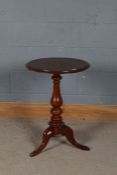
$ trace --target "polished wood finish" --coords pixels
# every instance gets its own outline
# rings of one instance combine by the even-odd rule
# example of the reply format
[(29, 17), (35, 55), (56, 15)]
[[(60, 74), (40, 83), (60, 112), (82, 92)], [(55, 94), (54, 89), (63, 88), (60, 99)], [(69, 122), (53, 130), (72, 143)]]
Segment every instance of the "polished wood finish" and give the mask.
[(62, 58), (54, 57), (56, 58), (52, 57), (54, 58), (42, 58), (35, 60), (33, 60), (26, 64), (26, 67), (30, 70), (38, 72), (42, 72), (54, 74), (58, 74), (73, 73), (79, 72), (84, 70), (88, 68), (89, 67), (89, 63), (86, 62), (86, 61), (78, 59), (72, 58)]
[(40, 59), (29, 62), (26, 66), (31, 70), (39, 72), (44, 72), (51, 73), (54, 75), (52, 76), (53, 82), (53, 92), (52, 97), (50, 102), (52, 106), (51, 113), (51, 118), (49, 123), (49, 127), (44, 131), (41, 144), (37, 147), (37, 149), (33, 151), (30, 155), (32, 157), (38, 155), (47, 145), (50, 138), (56, 136), (60, 134), (66, 137), (69, 142), (73, 145), (78, 148), (86, 151), (90, 150), (89, 147), (82, 145), (75, 140), (74, 135), (72, 130), (69, 126), (65, 125), (62, 119), (62, 117), (61, 115), (63, 111), (62, 110), (63, 101), (60, 90), (60, 82), (61, 78), (62, 78), (60, 74), (65, 73), (72, 73), (79, 72), (88, 68), (89, 66), (89, 64), (84, 61), (71, 58), (72, 59), (62, 58), (42, 58), (44, 59)]

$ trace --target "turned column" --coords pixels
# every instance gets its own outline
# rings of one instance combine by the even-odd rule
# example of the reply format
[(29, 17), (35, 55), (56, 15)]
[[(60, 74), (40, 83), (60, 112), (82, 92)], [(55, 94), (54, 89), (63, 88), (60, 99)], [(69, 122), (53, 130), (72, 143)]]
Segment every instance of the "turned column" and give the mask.
[(52, 128), (53, 128), (53, 132), (55, 135), (60, 133), (61, 129), (61, 128), (63, 125), (62, 116), (61, 118), (62, 111), (62, 107), (61, 109), (63, 102), (63, 101), (60, 90), (60, 80), (63, 78), (59, 75), (56, 75), (56, 74), (52, 76), (53, 82), (53, 91), (50, 103), (51, 103), (52, 107), (51, 112), (50, 110), (51, 114), (52, 114), (51, 119), (49, 123)]

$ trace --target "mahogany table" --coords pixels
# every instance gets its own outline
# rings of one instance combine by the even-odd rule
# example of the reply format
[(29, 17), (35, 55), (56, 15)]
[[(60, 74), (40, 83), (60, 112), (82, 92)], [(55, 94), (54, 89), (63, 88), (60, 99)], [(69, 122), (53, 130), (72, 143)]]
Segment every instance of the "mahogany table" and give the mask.
[(86, 151), (90, 150), (90, 148), (86, 146), (82, 145), (75, 140), (74, 135), (72, 129), (63, 122), (61, 114), (62, 114), (62, 109), (61, 109), (63, 102), (60, 90), (60, 86), (61, 74), (69, 73), (73, 73), (80, 72), (86, 69), (88, 69), (89, 65), (88, 63), (82, 60), (73, 58), (59, 58), (56, 57), (52, 58), (42, 58), (30, 61), (30, 62), (26, 64), (26, 67), (30, 70), (38, 72), (41, 72), (53, 74), (52, 76), (53, 82), (53, 92), (50, 103), (51, 103), (52, 107), (51, 111), (51, 118), (49, 123), (49, 127), (43, 132), (42, 140), (41, 144), (37, 147), (37, 149), (33, 151), (30, 155), (32, 157), (38, 155), (47, 145), (50, 138), (58, 135), (61, 134), (61, 135), (66, 137), (71, 144), (78, 148), (82, 150), (86, 150)]

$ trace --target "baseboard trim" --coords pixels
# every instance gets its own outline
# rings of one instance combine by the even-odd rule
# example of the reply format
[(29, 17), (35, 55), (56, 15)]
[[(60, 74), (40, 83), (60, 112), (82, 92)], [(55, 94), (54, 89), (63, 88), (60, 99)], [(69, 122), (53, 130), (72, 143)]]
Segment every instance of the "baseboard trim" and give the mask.
[[(117, 105), (93, 105), (87, 104), (89, 105), (71, 104), (67, 104), (63, 106), (63, 112), (64, 110), (63, 117), (71, 119), (96, 119), (113, 120), (117, 120)], [(49, 112), (51, 107), (47, 104), (31, 103), (16, 103), (9, 102), (5, 103), (0, 103), (0, 117), (32, 117), (45, 118), (49, 118), (50, 114)]]

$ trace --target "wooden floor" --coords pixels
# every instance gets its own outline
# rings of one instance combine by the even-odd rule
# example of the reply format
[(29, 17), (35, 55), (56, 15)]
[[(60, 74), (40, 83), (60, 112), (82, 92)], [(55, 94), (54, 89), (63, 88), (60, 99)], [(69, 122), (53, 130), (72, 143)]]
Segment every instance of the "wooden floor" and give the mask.
[[(96, 119), (113, 120), (117, 120), (117, 105), (89, 105), (71, 104), (67, 104), (63, 106), (63, 117), (71, 119)], [(12, 103), (8, 102), (10, 103), (0, 103), (0, 116), (19, 117), (32, 117), (45, 118), (50, 117), (50, 113), (49, 113), (51, 106), (47, 104), (39, 104), (35, 103), (31, 104), (23, 103)]]

